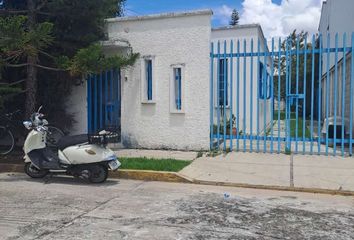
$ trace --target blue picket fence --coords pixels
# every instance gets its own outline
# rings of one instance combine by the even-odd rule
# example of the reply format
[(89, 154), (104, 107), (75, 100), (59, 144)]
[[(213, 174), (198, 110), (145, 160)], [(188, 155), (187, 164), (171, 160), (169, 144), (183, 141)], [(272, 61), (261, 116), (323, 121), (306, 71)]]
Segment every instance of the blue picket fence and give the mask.
[(88, 133), (95, 133), (100, 130), (107, 129), (120, 133), (121, 117), (121, 88), (120, 69), (113, 69), (111, 70), (102, 72), (99, 74), (92, 74), (88, 76), (87, 81), (87, 96), (88, 110), (87, 114), (88, 128)]
[(291, 153), (337, 155), (338, 151), (342, 156), (352, 155), (353, 133), (354, 62), (352, 56), (354, 45), (354, 32), (349, 38), (346, 34), (331, 36), (314, 35), (310, 38), (302, 38), (298, 37), (283, 39), (273, 39), (269, 42), (257, 39), (241, 39), (220, 41), (211, 43), (210, 80), (210, 127), (211, 149), (277, 153), (284, 152)]

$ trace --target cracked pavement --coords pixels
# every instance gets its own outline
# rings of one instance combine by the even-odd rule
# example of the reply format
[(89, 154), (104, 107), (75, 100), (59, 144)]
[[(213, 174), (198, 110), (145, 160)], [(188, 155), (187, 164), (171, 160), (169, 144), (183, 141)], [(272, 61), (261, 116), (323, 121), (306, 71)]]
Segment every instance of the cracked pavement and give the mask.
[[(124, 180), (109, 180), (106, 184), (92, 185), (70, 177), (56, 176), (43, 180), (33, 180), (22, 174), (0, 174), (0, 239), (39, 239), (43, 240), (56, 239), (354, 239), (354, 197), (262, 190), (186, 184)], [(225, 198), (224, 193), (231, 196)]]

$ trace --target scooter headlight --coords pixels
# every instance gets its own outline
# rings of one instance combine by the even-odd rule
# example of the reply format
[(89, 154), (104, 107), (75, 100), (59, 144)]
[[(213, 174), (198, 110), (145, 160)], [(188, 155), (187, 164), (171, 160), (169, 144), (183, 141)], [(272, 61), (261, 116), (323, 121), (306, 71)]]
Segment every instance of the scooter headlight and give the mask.
[(111, 161), (118, 160), (117, 156), (113, 155), (111, 156), (110, 156), (104, 159), (107, 161)]
[(26, 129), (31, 130), (32, 126), (32, 122), (30, 121), (24, 121), (23, 124), (24, 125)]

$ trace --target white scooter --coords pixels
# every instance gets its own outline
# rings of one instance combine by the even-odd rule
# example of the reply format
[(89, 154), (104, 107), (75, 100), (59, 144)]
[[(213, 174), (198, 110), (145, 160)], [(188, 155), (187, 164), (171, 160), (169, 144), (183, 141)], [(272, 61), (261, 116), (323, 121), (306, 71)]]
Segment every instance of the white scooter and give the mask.
[(31, 116), (31, 121), (26, 121), (22, 124), (30, 131), (24, 143), (25, 162), (25, 166), (24, 170), (26, 174), (33, 178), (43, 178), (49, 173), (63, 173), (88, 180), (92, 183), (102, 183), (108, 178), (108, 170), (116, 171), (121, 165), (117, 157), (111, 149), (107, 148), (108, 143), (118, 137), (118, 135), (106, 131), (102, 131), (95, 135), (83, 134), (85, 135), (67, 136), (63, 137), (59, 140), (57, 154), (46, 146), (46, 138), (48, 121), (44, 119), (44, 115), (40, 113), (41, 108)]

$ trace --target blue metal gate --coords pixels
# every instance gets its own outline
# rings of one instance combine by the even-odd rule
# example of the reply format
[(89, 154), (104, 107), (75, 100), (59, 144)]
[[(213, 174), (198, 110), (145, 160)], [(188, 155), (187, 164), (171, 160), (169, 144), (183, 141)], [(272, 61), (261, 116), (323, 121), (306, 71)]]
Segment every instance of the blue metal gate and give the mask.
[(121, 89), (120, 70), (116, 69), (111, 70), (102, 72), (99, 74), (93, 74), (88, 76), (87, 83), (87, 91), (88, 113), (88, 133), (95, 133), (100, 130), (104, 129), (108, 129), (116, 132), (120, 134), (121, 124)]
[(343, 156), (352, 155), (353, 131), (354, 62), (352, 56), (354, 45), (354, 32), (350, 38), (346, 34), (331, 36), (315, 35), (308, 39), (296, 36), (275, 42), (274, 38), (269, 42), (257, 39), (233, 40), (218, 41), (211, 44), (211, 58), (210, 123), (211, 149), (216, 149), (257, 152), (276, 152), (335, 155), (339, 153)]

